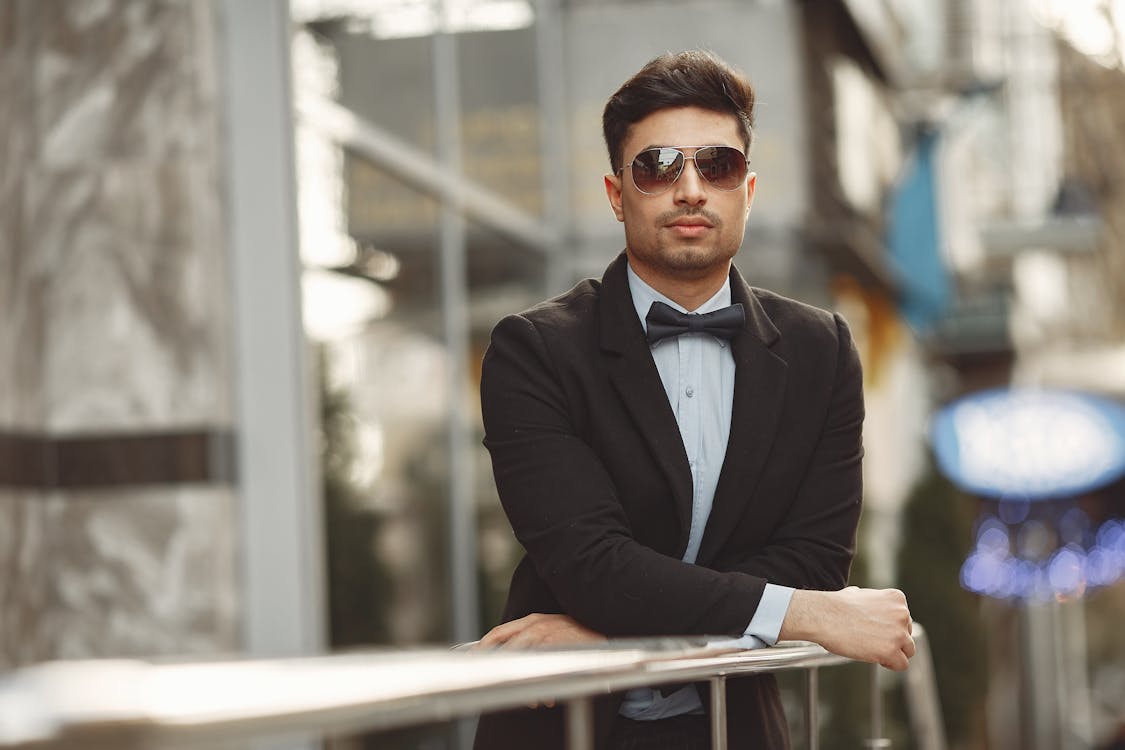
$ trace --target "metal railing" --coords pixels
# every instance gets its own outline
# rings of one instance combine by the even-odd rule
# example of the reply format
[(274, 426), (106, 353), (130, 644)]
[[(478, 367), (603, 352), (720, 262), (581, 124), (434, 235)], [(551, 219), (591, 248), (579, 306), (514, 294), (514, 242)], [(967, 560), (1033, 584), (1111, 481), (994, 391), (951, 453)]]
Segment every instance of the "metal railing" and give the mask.
[[(813, 644), (787, 641), (766, 649), (738, 650), (729, 639), (669, 638), (611, 641), (595, 648), (512, 651), (413, 649), (282, 659), (187, 663), (105, 660), (44, 663), (0, 676), (0, 748), (80, 749), (196, 747), (222, 741), (275, 737), (295, 733), (334, 735), (383, 730), (554, 701), (566, 705), (569, 750), (593, 750), (593, 696), (640, 687), (694, 681), (710, 683), (713, 749), (726, 750), (726, 679), (745, 674), (805, 670), (805, 721), (808, 750), (818, 748), (817, 669), (850, 662)], [(905, 679), (918, 748), (944, 750), (929, 648), (921, 626), (915, 625), (917, 652)], [(873, 667), (873, 702), (870, 747), (889, 747), (882, 733), (882, 691), (878, 683), (878, 667)]]

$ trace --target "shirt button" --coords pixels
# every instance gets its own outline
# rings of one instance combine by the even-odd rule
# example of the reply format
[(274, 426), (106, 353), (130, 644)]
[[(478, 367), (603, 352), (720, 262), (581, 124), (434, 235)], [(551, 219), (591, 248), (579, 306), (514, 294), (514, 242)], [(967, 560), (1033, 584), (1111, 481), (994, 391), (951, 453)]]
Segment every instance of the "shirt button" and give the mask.
[(692, 398), (694, 394), (694, 389), (691, 385), (687, 386), (685, 390), (685, 394), (688, 398)]

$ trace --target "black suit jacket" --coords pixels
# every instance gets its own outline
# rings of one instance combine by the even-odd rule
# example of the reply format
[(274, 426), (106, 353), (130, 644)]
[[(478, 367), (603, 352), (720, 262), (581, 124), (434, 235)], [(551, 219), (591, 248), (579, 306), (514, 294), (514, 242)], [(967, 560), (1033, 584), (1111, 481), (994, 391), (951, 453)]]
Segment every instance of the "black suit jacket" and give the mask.
[[(565, 294), (499, 322), (483, 362), (482, 401), (485, 436), (502, 505), (526, 554), (514, 571), (504, 621), (536, 612), (566, 614), (610, 637), (703, 634), (741, 634), (752, 618), (767, 582), (805, 589), (836, 590), (846, 585), (860, 510), (863, 402), (861, 366), (845, 322), (838, 316), (748, 285), (736, 270), (731, 271), (732, 300), (746, 306), (746, 327), (731, 341), (736, 368), (732, 422), (726, 455), (696, 565), (682, 562), (690, 528), (692, 481), (680, 434), (628, 290), (625, 254), (610, 264), (601, 281), (587, 279)], [(729, 682), (731, 747), (786, 747), (789, 739), (774, 679), (768, 675)], [(482, 716), (475, 747), (479, 750), (563, 747), (561, 711), (539, 709)], [(621, 698), (600, 700), (597, 711), (599, 746), (606, 735)]]

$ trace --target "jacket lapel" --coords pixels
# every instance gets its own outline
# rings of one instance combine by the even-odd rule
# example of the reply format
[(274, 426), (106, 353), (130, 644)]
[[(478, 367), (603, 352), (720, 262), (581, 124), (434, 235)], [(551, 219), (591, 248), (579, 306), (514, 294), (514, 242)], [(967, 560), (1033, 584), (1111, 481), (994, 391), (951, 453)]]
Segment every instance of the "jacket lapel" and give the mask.
[(747, 315), (746, 327), (731, 341), (736, 370), (730, 434), (723, 465), (697, 561), (707, 565), (722, 547), (743, 513), (770, 451), (779, 421), (786, 383), (787, 363), (770, 349), (780, 335), (756, 297), (736, 269), (732, 269), (731, 278), (732, 300), (744, 304)]
[(601, 347), (607, 358), (607, 368), (612, 382), (634, 423), (665, 475), (673, 492), (677, 514), (681, 527), (681, 555), (686, 542), (691, 520), (692, 480), (686, 454), (677, 424), (639, 320), (628, 288), (626, 257), (623, 252), (607, 269), (603, 277), (599, 313)]

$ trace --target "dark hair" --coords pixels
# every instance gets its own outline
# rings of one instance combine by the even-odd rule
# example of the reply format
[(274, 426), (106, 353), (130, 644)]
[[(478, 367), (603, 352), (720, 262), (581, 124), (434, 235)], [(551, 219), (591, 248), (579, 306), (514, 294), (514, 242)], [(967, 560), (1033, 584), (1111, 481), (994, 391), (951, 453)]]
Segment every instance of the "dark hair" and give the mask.
[(736, 116), (742, 125), (744, 146), (748, 150), (752, 141), (754, 117), (753, 109), (755, 98), (753, 86), (745, 76), (709, 51), (692, 50), (673, 54), (667, 53), (652, 60), (619, 88), (608, 101), (603, 113), (603, 131), (613, 172), (622, 167), (622, 147), (631, 126), (658, 110), (682, 107), (695, 107)]

